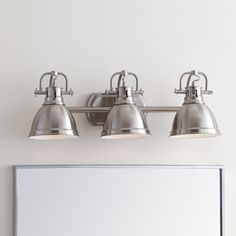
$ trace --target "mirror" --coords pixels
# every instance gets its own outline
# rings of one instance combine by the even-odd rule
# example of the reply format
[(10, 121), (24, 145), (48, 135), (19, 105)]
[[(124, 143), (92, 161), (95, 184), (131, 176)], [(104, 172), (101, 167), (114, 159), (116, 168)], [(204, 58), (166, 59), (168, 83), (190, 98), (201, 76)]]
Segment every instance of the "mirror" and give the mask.
[(223, 166), (191, 166), (125, 165), (68, 165), (66, 166), (15, 166), (14, 228), (15, 236), (145, 236), (223, 236)]

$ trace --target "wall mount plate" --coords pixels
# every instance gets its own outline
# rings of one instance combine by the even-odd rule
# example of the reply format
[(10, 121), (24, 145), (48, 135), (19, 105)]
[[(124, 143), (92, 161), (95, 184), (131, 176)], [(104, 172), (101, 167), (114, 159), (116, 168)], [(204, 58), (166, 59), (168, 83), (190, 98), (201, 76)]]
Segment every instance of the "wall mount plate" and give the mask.
[[(115, 103), (117, 94), (114, 92), (110, 92), (108, 93), (95, 93), (91, 94), (87, 103), (87, 106), (90, 107), (112, 107), (114, 104)], [(107, 113), (108, 112), (99, 112), (95, 113), (87, 113), (87, 118), (91, 125), (96, 126), (103, 126), (104, 123), (106, 119)], [(142, 107), (146, 106), (146, 103), (143, 95), (138, 92), (134, 92), (132, 96), (133, 96), (134, 101), (137, 106), (141, 106)], [(147, 115), (146, 113), (145, 116)]]

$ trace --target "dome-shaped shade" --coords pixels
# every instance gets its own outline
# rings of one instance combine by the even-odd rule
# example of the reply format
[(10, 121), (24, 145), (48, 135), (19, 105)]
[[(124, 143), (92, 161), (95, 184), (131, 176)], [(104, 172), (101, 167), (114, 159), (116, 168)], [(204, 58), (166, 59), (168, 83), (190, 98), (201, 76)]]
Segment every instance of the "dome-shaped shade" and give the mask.
[(117, 104), (112, 107), (107, 116), (103, 129), (101, 136), (101, 138), (112, 139), (135, 138), (150, 135), (150, 132), (147, 126), (146, 118), (136, 105), (132, 104)]
[(74, 138), (78, 137), (78, 133), (77, 131), (76, 124), (72, 115), (66, 108), (64, 105), (54, 104), (50, 105), (43, 105), (38, 111), (33, 120), (31, 130), (29, 134), (29, 138), (36, 139), (44, 140), (53, 139), (63, 139)]
[(171, 137), (177, 137), (181, 138), (185, 137), (190, 138), (213, 137), (220, 135), (220, 132), (218, 128), (216, 120), (213, 114), (209, 108), (203, 103), (197, 103), (193, 104), (184, 104), (179, 110), (176, 114), (173, 123), (172, 130), (170, 134)]

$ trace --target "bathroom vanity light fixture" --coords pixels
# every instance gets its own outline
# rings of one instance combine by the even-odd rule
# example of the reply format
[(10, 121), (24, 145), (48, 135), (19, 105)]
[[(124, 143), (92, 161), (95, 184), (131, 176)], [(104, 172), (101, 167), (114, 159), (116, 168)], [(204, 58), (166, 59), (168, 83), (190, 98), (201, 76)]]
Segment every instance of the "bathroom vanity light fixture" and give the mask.
[[(203, 94), (213, 94), (208, 89), (208, 80), (204, 73), (193, 70), (185, 73), (181, 76), (179, 89), (174, 92), (178, 94), (185, 94), (184, 104), (180, 107), (176, 106), (146, 106), (143, 94), (143, 90), (139, 89), (137, 76), (133, 73), (125, 71), (118, 72), (113, 74), (110, 80), (110, 89), (105, 91), (105, 93), (95, 93), (90, 96), (87, 106), (83, 107), (66, 107), (63, 100), (63, 95), (73, 95), (72, 90), (68, 90), (68, 84), (67, 77), (62, 73), (54, 71), (45, 73), (41, 76), (39, 88), (35, 90), (35, 95), (46, 95), (43, 106), (39, 110), (34, 118), (29, 136), (29, 138), (42, 140), (76, 138), (79, 136), (72, 113), (86, 113), (88, 119), (91, 125), (99, 126), (104, 126), (100, 138), (107, 139), (117, 139), (141, 137), (150, 135), (146, 119), (147, 113), (154, 112), (176, 112), (170, 135), (172, 137), (186, 137), (190, 138), (209, 137), (220, 136), (220, 132), (213, 114), (205, 104), (203, 98)], [(134, 78), (136, 83), (135, 90), (126, 85), (127, 78)], [(65, 82), (65, 88), (57, 87), (56, 83), (59, 78), (64, 78)], [(45, 89), (42, 88), (42, 81), (49, 76), (49, 86)], [(186, 87), (182, 89), (182, 81), (185, 76), (188, 76)], [(203, 79), (205, 83), (205, 88), (196, 85), (197, 82)], [(118, 77), (117, 88), (113, 90), (113, 80)]]
[[(34, 139), (48, 140), (51, 139), (62, 139), (75, 138), (79, 136), (77, 131), (76, 124), (72, 115), (65, 106), (64, 101), (62, 95), (72, 95), (73, 91), (68, 89), (68, 83), (67, 78), (64, 73), (59, 73), (55, 71), (51, 71), (53, 72), (48, 72), (43, 74), (40, 79), (39, 90), (35, 89), (35, 95), (46, 95), (43, 105), (38, 111), (35, 116), (32, 125), (31, 130), (29, 134), (29, 138)], [(59, 87), (56, 87), (55, 83), (59, 76), (65, 79), (65, 90), (63, 90)], [(43, 91), (42, 85), (42, 81), (49, 75), (49, 86)]]
[(146, 118), (144, 114), (137, 106), (132, 96), (132, 91), (131, 87), (127, 87), (125, 84), (125, 78), (129, 75), (134, 76), (136, 80), (138, 80), (135, 74), (126, 71), (122, 71), (119, 76), (117, 94), (117, 98), (114, 105), (108, 113), (104, 124), (102, 133), (100, 138), (107, 139), (112, 139), (133, 138), (146, 136), (151, 134), (147, 126)]
[[(184, 102), (176, 114), (173, 123), (172, 130), (170, 134), (171, 137), (186, 137), (190, 138), (207, 137), (212, 137), (220, 135), (220, 132), (217, 125), (216, 120), (213, 114), (209, 108), (205, 105), (202, 94), (212, 94), (212, 91), (208, 90), (208, 81), (206, 76), (203, 72), (192, 71), (191, 72), (187, 72), (182, 75), (180, 79), (180, 83), (179, 90), (176, 89), (175, 92), (177, 94), (185, 94)], [(196, 85), (196, 82), (203, 78), (205, 81), (205, 89), (202, 89), (202, 87)], [(189, 75), (188, 76), (187, 84), (185, 89), (182, 88), (182, 81), (185, 75)], [(190, 85), (191, 80), (194, 75), (196, 79), (192, 81), (192, 84)]]

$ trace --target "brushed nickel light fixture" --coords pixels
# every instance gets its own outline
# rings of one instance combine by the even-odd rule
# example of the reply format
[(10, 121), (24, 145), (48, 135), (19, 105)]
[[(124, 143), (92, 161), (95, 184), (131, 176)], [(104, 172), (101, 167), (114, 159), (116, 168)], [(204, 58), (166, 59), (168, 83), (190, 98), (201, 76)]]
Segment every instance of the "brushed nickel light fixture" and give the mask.
[[(176, 88), (175, 93), (178, 94), (185, 94), (184, 102), (176, 114), (173, 123), (172, 130), (170, 134), (171, 137), (176, 137), (180, 138), (185, 137), (189, 138), (212, 137), (220, 135), (220, 132), (218, 128), (216, 120), (213, 114), (209, 108), (205, 105), (202, 94), (212, 94), (212, 91), (208, 91), (208, 81), (205, 73), (194, 71), (187, 72), (182, 75), (180, 79), (180, 86), (178, 91)], [(186, 74), (188, 77), (186, 89), (182, 89), (182, 80)], [(205, 81), (205, 89), (199, 86), (196, 86), (196, 82), (202, 79), (206, 80)], [(192, 84), (190, 85), (191, 81), (194, 75), (196, 79), (192, 81)]]
[(132, 138), (136, 138), (146, 136), (151, 134), (147, 126), (146, 118), (144, 114), (136, 105), (132, 96), (132, 91), (131, 87), (127, 87), (125, 84), (125, 76), (131, 75), (135, 77), (137, 82), (137, 78), (135, 74), (126, 71), (122, 71), (119, 76), (117, 92), (117, 98), (115, 104), (108, 113), (104, 124), (102, 133), (100, 138), (107, 139), (115, 139)]
[[(194, 71), (186, 72), (181, 76), (179, 89), (174, 92), (178, 94), (185, 94), (185, 99), (182, 107), (174, 106), (146, 106), (145, 100), (143, 94), (143, 90), (139, 89), (138, 82), (138, 77), (133, 73), (124, 70), (113, 74), (110, 80), (110, 89), (102, 93), (95, 93), (90, 96), (87, 106), (83, 107), (66, 107), (64, 103), (62, 95), (73, 95), (72, 90), (68, 90), (68, 84), (67, 77), (62, 73), (54, 71), (45, 73), (41, 76), (39, 88), (35, 90), (35, 95), (46, 95), (43, 105), (36, 114), (29, 134), (29, 138), (43, 140), (77, 138), (79, 136), (72, 113), (86, 113), (88, 120), (92, 126), (104, 126), (100, 138), (107, 139), (117, 139), (144, 137), (150, 135), (146, 119), (147, 114), (151, 112), (176, 112), (170, 136), (173, 137), (186, 138), (214, 137), (220, 135), (220, 132), (213, 114), (205, 104), (203, 98), (203, 94), (213, 94), (208, 89), (208, 82), (205, 73)], [(130, 77), (134, 78), (136, 83), (135, 89), (126, 85), (126, 80)], [(65, 89), (56, 86), (56, 81), (59, 77), (65, 79)], [(49, 77), (49, 85), (44, 91), (42, 87), (42, 81), (45, 77)], [(203, 79), (205, 82), (205, 88), (196, 85), (196, 82)], [(182, 85), (183, 78), (188, 75), (186, 86), (183, 90)], [(117, 88), (113, 90), (113, 80), (118, 77)], [(191, 80), (195, 77), (198, 79)]]
[[(79, 136), (77, 131), (76, 124), (72, 115), (65, 106), (62, 95), (73, 95), (73, 90), (68, 91), (68, 85), (67, 78), (64, 73), (59, 73), (55, 71), (45, 73), (41, 76), (40, 81), (39, 90), (35, 89), (35, 95), (46, 95), (43, 105), (38, 111), (35, 116), (33, 120), (31, 130), (29, 134), (29, 138), (34, 139), (48, 140), (51, 139), (61, 139), (76, 138)], [(55, 83), (59, 76), (63, 77), (66, 83), (64, 91), (61, 87), (56, 87)], [(42, 84), (42, 80), (47, 77), (50, 76), (49, 81), (49, 86), (43, 91)]]

